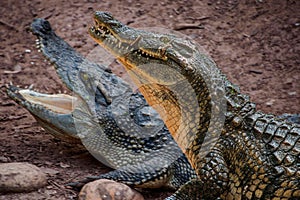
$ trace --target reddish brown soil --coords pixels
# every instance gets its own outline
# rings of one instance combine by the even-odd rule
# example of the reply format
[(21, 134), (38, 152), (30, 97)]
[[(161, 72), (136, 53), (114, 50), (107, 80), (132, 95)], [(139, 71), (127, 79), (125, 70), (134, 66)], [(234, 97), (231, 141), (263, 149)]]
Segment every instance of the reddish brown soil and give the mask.
[[(222, 1), (204, 0), (197, 3), (190, 1), (169, 1), (163, 0), (152, 3), (144, 3), (149, 1), (143, 0), (136, 2), (131, 0), (123, 1), (77, 1), (37, 0), (25, 1), (12, 0), (8, 1), (0, 1), (0, 10), (1, 14), (0, 23), (0, 77), (1, 94), (0, 105), (0, 162), (27, 162), (32, 163), (42, 168), (50, 174), (49, 185), (36, 192), (25, 194), (8, 194), (0, 196), (0, 199), (76, 199), (77, 192), (66, 189), (63, 185), (67, 182), (87, 176), (106, 172), (110, 170), (96, 161), (89, 153), (55, 139), (40, 128), (30, 114), (7, 97), (4, 86), (11, 81), (16, 85), (25, 86), (32, 84), (42, 92), (53, 93), (66, 90), (53, 69), (36, 50), (34, 42), (36, 38), (27, 32), (27, 28), (35, 17), (42, 17), (48, 19), (58, 34), (84, 55), (94, 48), (94, 43), (87, 33), (87, 27), (93, 23), (92, 15), (95, 10), (104, 10), (110, 12), (123, 22), (135, 27), (147, 27), (158, 26), (171, 29), (179, 24), (201, 24), (204, 29), (187, 29), (179, 31), (192, 37), (207, 50), (230, 80), (241, 87), (242, 92), (249, 94), (260, 110), (277, 114), (286, 113), (300, 113), (300, 20), (299, 16), (300, 2), (296, 0), (270, 1), (261, 0), (241, 1), (234, 0), (228, 1)], [(146, 199), (162, 199), (171, 193), (163, 191), (142, 191)]]

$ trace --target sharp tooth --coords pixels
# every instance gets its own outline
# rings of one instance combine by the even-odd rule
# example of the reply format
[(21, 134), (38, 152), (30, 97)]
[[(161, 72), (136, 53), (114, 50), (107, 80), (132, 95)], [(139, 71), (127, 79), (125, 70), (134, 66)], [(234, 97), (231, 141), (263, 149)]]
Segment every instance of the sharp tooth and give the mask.
[(101, 35), (101, 37), (104, 37), (105, 36), (105, 32), (104, 31)]
[(29, 90), (33, 89), (34, 84), (31, 84), (28, 88)]
[(119, 48), (121, 48), (122, 42), (121, 44), (121, 40), (118, 45)]

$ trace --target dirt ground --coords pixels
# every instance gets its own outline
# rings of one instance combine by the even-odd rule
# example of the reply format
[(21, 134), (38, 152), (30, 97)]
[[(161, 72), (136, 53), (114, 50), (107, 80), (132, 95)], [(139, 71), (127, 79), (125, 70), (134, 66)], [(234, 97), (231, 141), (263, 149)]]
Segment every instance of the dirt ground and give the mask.
[[(106, 172), (111, 170), (101, 164), (86, 151), (55, 139), (40, 128), (31, 115), (7, 97), (4, 86), (11, 81), (16, 85), (25, 86), (32, 85), (41, 92), (56, 93), (65, 89), (52, 67), (35, 48), (35, 37), (28, 33), (27, 28), (34, 18), (40, 17), (48, 19), (56, 33), (68, 42), (80, 52), (85, 55), (96, 46), (87, 33), (87, 27), (93, 23), (92, 15), (95, 10), (109, 11), (124, 23), (134, 27), (161, 27), (173, 29), (181, 25), (192, 24), (201, 25), (202, 28), (189, 28), (180, 30), (181, 33), (189, 35), (205, 48), (230, 80), (241, 87), (242, 92), (250, 95), (252, 100), (257, 103), (257, 107), (265, 112), (277, 114), (288, 113), (300, 113), (300, 15), (300, 1), (294, 0), (245, 0), (241, 1), (235, 0), (221, 1), (205, 0), (196, 2), (163, 0), (151, 2), (147, 0), (135, 1), (131, 0), (121, 1), (113, 0), (107, 1), (87, 0), (83, 1), (33, 0), (5, 0), (0, 2), (0, 78), (0, 139), (0, 162), (27, 162), (32, 163), (40, 167), (49, 174), (49, 185), (37, 191), (25, 194), (12, 194), (0, 195), (0, 199), (76, 199), (77, 193), (64, 187), (65, 183), (88, 176)], [(145, 199), (163, 199), (171, 193), (159, 190), (150, 191), (142, 190)]]

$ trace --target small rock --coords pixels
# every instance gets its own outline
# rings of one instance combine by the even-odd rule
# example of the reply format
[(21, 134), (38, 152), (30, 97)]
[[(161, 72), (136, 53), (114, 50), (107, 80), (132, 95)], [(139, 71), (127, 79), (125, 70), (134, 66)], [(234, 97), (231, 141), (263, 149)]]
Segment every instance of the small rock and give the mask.
[(120, 183), (110, 180), (105, 179), (101, 179), (89, 183), (84, 186), (80, 192), (79, 196), (79, 200), (108, 200), (106, 199), (115, 200), (144, 200), (143, 196), (135, 190), (124, 184)]
[(27, 163), (4, 163), (0, 164), (0, 191), (3, 192), (27, 192), (36, 190), (46, 185), (47, 183), (46, 175), (37, 167), (34, 165)]
[(273, 99), (272, 99), (265, 103), (267, 106), (272, 106), (274, 104), (275, 100)]
[(298, 93), (294, 91), (292, 92), (288, 92), (288, 95), (292, 96), (297, 94)]
[(41, 171), (46, 174), (50, 176), (54, 176), (60, 173), (58, 172), (60, 171), (50, 168), (45, 168), (43, 167), (39, 169), (41, 170)]
[(0, 162), (4, 162), (5, 163), (9, 161), (10, 160), (6, 157), (2, 156), (0, 156)]
[(69, 168), (71, 166), (69, 165), (61, 162), (59, 163), (60, 167), (65, 168)]

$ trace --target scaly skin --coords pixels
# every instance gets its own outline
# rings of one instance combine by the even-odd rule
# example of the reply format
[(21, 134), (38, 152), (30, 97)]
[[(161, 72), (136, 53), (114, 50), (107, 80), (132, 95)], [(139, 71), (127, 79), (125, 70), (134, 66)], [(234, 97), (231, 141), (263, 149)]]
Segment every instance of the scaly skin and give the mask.
[[(106, 174), (88, 178), (82, 181), (70, 184), (75, 187), (81, 187), (84, 183), (103, 178), (119, 181), (132, 186), (148, 188), (155, 188), (164, 187), (176, 189), (196, 176), (186, 158), (172, 138), (156, 111), (148, 105), (140, 93), (132, 92), (130, 86), (120, 78), (111, 73), (105, 66), (98, 65), (86, 59), (55, 34), (47, 20), (37, 19), (31, 24), (32, 32), (39, 38), (37, 42), (44, 56), (53, 63), (60, 78), (75, 95), (73, 97), (63, 94), (51, 95), (38, 93), (31, 90), (18, 88), (14, 86), (9, 86), (8, 95), (18, 103), (28, 110), (47, 131), (57, 137), (68, 142), (83, 143), (88, 150), (99, 160), (115, 170)], [(148, 133), (148, 137), (140, 133), (141, 131)]]
[(199, 50), (197, 46), (189, 40), (168, 34), (162, 34), (138, 30), (128, 27), (112, 17), (108, 12), (96, 12), (94, 16), (95, 25), (88, 30), (94, 40), (112, 53), (124, 66), (150, 105), (160, 106), (159, 112), (173, 137), (187, 157), (197, 174), (197, 179), (191, 181), (184, 185), (173, 195), (167, 200), (181, 199), (300, 199), (300, 159), (299, 155), (300, 149), (300, 126), (257, 111), (254, 104), (250, 101), (248, 96), (240, 93), (239, 88), (231, 83), (221, 72), (213, 61)]

